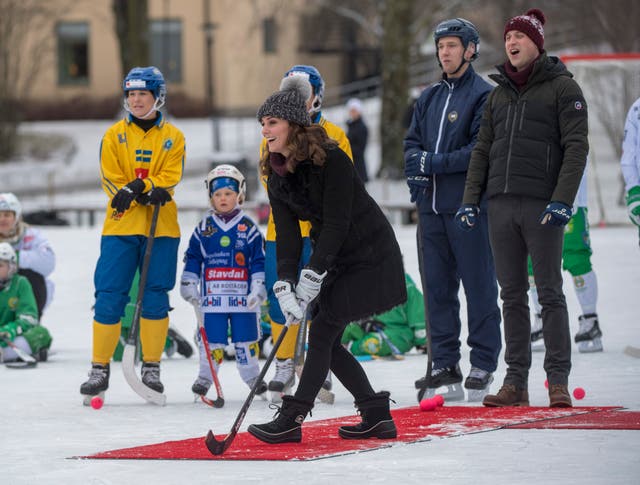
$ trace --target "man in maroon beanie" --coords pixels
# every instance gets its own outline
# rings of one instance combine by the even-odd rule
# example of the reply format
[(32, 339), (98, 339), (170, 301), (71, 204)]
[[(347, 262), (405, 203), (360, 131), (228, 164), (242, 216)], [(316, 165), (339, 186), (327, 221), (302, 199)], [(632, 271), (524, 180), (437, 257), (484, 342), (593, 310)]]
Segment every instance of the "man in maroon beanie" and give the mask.
[(530, 334), (530, 316), (527, 293), (528, 289), (527, 256), (531, 258), (542, 311), (543, 329), (546, 351), (544, 367), (549, 385), (550, 407), (571, 407), (572, 403), (568, 390), (568, 379), (571, 367), (571, 338), (566, 303), (562, 288), (561, 263), (564, 227), (572, 215), (572, 207), (585, 166), (588, 149), (587, 107), (580, 88), (560, 60), (544, 52), (544, 15), (539, 9), (533, 9), (511, 19), (505, 25), (504, 36), (507, 61), (496, 68), (500, 73), (489, 76), (499, 85), (491, 92), (486, 103), (477, 143), (471, 155), (462, 204), (456, 216), (459, 227), (465, 230), (473, 229), (479, 214), (479, 200), (484, 193), (487, 197), (490, 238), (502, 297), (507, 370), (503, 385), (497, 394), (485, 396), (483, 404), (490, 407), (529, 405), (528, 376), (531, 363)]

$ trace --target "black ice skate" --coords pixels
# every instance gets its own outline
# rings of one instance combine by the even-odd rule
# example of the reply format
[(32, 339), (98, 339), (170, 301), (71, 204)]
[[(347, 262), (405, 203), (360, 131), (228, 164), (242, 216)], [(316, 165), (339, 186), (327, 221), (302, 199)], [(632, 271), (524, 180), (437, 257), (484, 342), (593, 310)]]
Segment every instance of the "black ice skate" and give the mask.
[(468, 377), (466, 378), (464, 386), (468, 391), (468, 396), (467, 398), (468, 402), (482, 402), (484, 398), (488, 393), (490, 389), (490, 385), (494, 379), (492, 373), (479, 368), (472, 366)]
[(177, 352), (186, 358), (190, 358), (193, 353), (193, 349), (188, 340), (183, 337), (178, 331), (170, 326), (168, 330), (168, 335), (177, 345)]
[(195, 400), (197, 400), (201, 397), (206, 395), (211, 387), (212, 383), (211, 381), (201, 377), (198, 377), (194, 382), (191, 389), (195, 396)]
[[(442, 395), (445, 401), (455, 401), (464, 400), (464, 391), (462, 387), (462, 376), (459, 365), (457, 364), (453, 367), (445, 367), (432, 370), (430, 380), (426, 376), (415, 381), (415, 388), (419, 389), (418, 396), (418, 402), (425, 398), (433, 397), (437, 393)], [(444, 391), (437, 392), (439, 388), (446, 388)]]
[(160, 393), (163, 393), (164, 387), (160, 380), (160, 364), (153, 362), (143, 362), (141, 372), (141, 379), (143, 384), (152, 389)]
[(597, 314), (593, 314), (587, 314), (579, 317), (579, 330), (574, 339), (578, 346), (579, 352), (584, 353), (603, 352), (603, 348), (601, 339), (602, 333), (599, 327)]
[(89, 406), (93, 397), (98, 396), (104, 401), (105, 392), (108, 388), (109, 384), (110, 370), (110, 364), (92, 364), (92, 368), (89, 372), (89, 379), (80, 386), (80, 392), (83, 396), (83, 405)]
[[(267, 393), (268, 387), (265, 381), (261, 381), (256, 390), (255, 395), (259, 396), (262, 400), (267, 401)], [(255, 384), (257, 380), (258, 376), (256, 376), (245, 382), (251, 390)]]

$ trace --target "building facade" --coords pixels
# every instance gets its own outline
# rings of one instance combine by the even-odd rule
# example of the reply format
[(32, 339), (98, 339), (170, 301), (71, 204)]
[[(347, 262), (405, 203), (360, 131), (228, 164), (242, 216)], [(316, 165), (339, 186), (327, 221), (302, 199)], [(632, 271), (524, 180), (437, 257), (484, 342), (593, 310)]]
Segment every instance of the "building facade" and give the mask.
[[(320, 69), (328, 85), (336, 85), (343, 80), (344, 56), (336, 50), (319, 52), (305, 48), (311, 6), (303, 0), (148, 0), (149, 34), (149, 64), (158, 66), (167, 78), (169, 95), (167, 106), (171, 112), (184, 107), (175, 104), (188, 104), (192, 109), (185, 116), (209, 113), (211, 107), (219, 114), (250, 114), (277, 87), (284, 72), (293, 64), (313, 64)], [(42, 23), (30, 25), (24, 42), (20, 44), (21, 55), (37, 63), (37, 76), (19, 78), (17, 83), (29, 83), (24, 99), (27, 104), (49, 107), (49, 111), (55, 112), (55, 106), (82, 104), (88, 110), (93, 102), (109, 106), (121, 96), (122, 71), (112, 0), (43, 0), (49, 10)]]

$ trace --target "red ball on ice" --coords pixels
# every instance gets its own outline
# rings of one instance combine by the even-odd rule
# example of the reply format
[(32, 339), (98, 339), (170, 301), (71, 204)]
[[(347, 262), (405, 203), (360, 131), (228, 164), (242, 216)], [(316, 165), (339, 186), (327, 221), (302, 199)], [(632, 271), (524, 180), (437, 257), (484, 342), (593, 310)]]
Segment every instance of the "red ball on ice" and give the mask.
[(92, 398), (90, 403), (92, 408), (97, 410), (101, 408), (103, 405), (103, 399), (99, 396), (95, 396)]
[(440, 394), (436, 394), (433, 398), (438, 406), (443, 406), (445, 401), (443, 396)]
[(437, 406), (437, 401), (433, 398), (426, 398), (421, 401), (420, 402), (420, 407), (421, 411), (432, 411), (436, 409), (438, 405)]
[(573, 395), (575, 399), (580, 400), (584, 398), (586, 394), (585, 390), (583, 388), (579, 387), (578, 387), (573, 390)]
[(547, 388), (547, 390), (549, 386), (548, 385), (548, 381), (546, 378), (544, 384), (545, 388)]

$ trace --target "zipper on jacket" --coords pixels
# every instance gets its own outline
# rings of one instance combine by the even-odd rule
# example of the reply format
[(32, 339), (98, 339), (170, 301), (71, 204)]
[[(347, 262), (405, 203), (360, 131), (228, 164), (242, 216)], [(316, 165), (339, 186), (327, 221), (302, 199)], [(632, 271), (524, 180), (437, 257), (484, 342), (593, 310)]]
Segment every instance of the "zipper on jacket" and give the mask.
[[(449, 90), (442, 112), (439, 127), (438, 135), (435, 146), (434, 154), (439, 153), (439, 144), (440, 144), (443, 132), (443, 128), (447, 110), (449, 103), (454, 87), (454, 85), (442, 80), (448, 86)], [(438, 212), (436, 208), (436, 195), (437, 193), (436, 178), (434, 174), (432, 174), (432, 209), (436, 215)]]
[(518, 105), (520, 100), (520, 96), (518, 94), (515, 104), (513, 119), (510, 132), (509, 139), (509, 145), (507, 155), (506, 165), (505, 172), (505, 185), (503, 193), (508, 193), (509, 172), (511, 159), (513, 141), (515, 130), (516, 124), (516, 120), (518, 117)]
[(520, 116), (518, 131), (522, 131), (523, 120), (526, 106), (526, 100), (523, 100), (522, 105)]
[(550, 151), (551, 147), (550, 144), (547, 144), (547, 148), (546, 165), (546, 173), (548, 174), (550, 170)]

